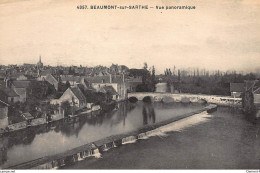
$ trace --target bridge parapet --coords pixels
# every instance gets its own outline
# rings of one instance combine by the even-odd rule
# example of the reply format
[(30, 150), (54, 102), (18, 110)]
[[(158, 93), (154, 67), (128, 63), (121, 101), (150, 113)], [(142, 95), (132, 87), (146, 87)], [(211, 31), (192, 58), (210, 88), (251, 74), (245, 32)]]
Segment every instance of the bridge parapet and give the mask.
[(134, 93), (128, 93), (128, 98), (132, 97), (136, 97), (138, 100), (142, 100), (144, 97), (149, 96), (151, 97), (153, 101), (163, 101), (161, 100), (165, 97), (169, 97), (173, 98), (175, 102), (182, 102), (183, 99), (188, 100), (191, 102), (198, 102), (203, 99), (209, 103), (214, 103), (214, 104), (231, 106), (233, 105), (240, 106), (242, 103), (242, 99), (240, 98), (235, 98), (228, 96), (207, 95), (199, 94), (183, 94), (185, 93), (178, 94), (164, 93), (146, 92), (136, 92)]

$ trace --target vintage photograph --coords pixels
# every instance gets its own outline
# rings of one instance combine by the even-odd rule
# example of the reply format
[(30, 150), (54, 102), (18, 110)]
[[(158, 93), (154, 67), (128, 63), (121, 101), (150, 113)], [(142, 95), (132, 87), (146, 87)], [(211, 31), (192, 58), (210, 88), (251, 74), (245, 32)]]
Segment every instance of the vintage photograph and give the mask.
[(251, 170), (255, 173), (260, 170), (260, 19), (260, 1), (255, 0), (79, 0), (0, 0), (0, 170), (102, 170), (113, 170), (117, 169), (140, 170), (168, 169), (173, 170)]

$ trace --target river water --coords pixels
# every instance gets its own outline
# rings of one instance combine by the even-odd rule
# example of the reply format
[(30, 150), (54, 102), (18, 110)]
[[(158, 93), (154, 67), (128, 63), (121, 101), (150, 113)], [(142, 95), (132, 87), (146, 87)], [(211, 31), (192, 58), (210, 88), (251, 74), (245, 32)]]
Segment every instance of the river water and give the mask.
[(151, 124), (169, 119), (187, 113), (198, 110), (204, 107), (206, 105), (194, 104), (189, 104), (173, 103), (167, 104), (159, 103), (147, 104), (142, 102), (132, 103), (125, 102), (118, 104), (118, 110), (116, 110), (106, 113), (87, 114), (71, 119), (35, 127), (31, 127), (21, 131), (14, 132), (0, 138), (0, 167), (4, 168), (35, 159), (49, 155), (60, 153), (68, 150), (109, 136), (132, 131), (147, 124)]
[(237, 109), (226, 107), (218, 107), (217, 111), (212, 113), (200, 113), (169, 124), (165, 126), (160, 127), (162, 134), (157, 134), (145, 139), (138, 140), (134, 143), (123, 145), (107, 152), (102, 152), (102, 157), (98, 159), (94, 158), (90, 158), (61, 168), (64, 169), (244, 169), (249, 170), (254, 169), (259, 170), (260, 166), (260, 122), (254, 119), (249, 119)]

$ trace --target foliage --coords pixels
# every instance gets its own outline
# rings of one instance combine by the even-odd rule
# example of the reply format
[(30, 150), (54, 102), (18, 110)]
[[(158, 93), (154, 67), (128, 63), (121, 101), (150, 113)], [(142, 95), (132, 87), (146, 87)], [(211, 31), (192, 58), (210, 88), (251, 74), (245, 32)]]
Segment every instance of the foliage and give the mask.
[(147, 92), (149, 90), (147, 85), (143, 83), (136, 86), (136, 92)]
[(111, 95), (100, 92), (94, 92), (90, 90), (86, 90), (85, 92), (84, 90), (84, 94), (86, 98), (86, 100), (88, 103), (92, 103), (99, 104), (104, 101), (106, 101), (108, 97), (112, 97)]
[(129, 72), (129, 76), (132, 77), (138, 77), (143, 76), (143, 74), (147, 71), (144, 69), (130, 69)]
[(46, 97), (55, 93), (55, 89), (53, 85), (49, 84), (48, 82), (42, 81), (31, 81), (29, 87), (27, 88), (28, 98), (39, 99), (37, 100), (45, 99)]
[(254, 115), (256, 112), (256, 108), (254, 104), (254, 96), (252, 92), (248, 91), (246, 91), (246, 92), (242, 94), (242, 105), (244, 113), (248, 115)]
[(217, 73), (216, 75), (198, 75), (188, 76), (182, 75), (180, 70), (178, 70), (178, 74), (176, 75), (165, 75), (157, 76), (157, 78), (161, 78), (163, 82), (167, 82), (168, 86), (173, 85), (175, 89), (179, 90), (180, 92), (187, 93), (197, 94), (202, 93), (200, 94), (219, 95), (230, 95), (230, 83), (242, 83), (246, 80), (249, 80), (256, 79), (256, 76), (252, 74), (243, 75), (234, 73), (235, 74), (227, 74), (221, 75)]
[[(140, 76), (142, 76), (142, 84), (137, 85), (136, 88), (136, 92), (151, 92), (155, 91), (156, 78), (155, 75), (155, 67), (153, 66), (152, 65), (151, 72), (148, 70), (148, 66), (147, 63), (144, 63), (144, 66), (142, 70), (139, 70)], [(131, 70), (130, 68), (130, 72), (131, 74)]]
[(64, 116), (67, 117), (71, 111), (71, 107), (69, 102), (67, 101), (61, 103), (61, 107), (64, 111)]
[(61, 82), (59, 82), (58, 87), (59, 85), (58, 89), (58, 92), (64, 93), (70, 86), (70, 84), (67, 80), (66, 84), (64, 84)]

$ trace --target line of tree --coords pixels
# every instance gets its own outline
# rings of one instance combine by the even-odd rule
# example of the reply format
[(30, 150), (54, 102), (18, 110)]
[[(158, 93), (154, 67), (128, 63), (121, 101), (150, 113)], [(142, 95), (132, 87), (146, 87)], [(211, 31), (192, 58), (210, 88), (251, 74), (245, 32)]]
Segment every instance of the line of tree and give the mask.
[(244, 83), (245, 80), (253, 80), (257, 79), (256, 75), (255, 75), (251, 73), (244, 75), (236, 73), (235, 71), (231, 73), (222, 73), (219, 71), (215, 71), (217, 72), (210, 75), (209, 74), (205, 69), (205, 73), (200, 73), (199, 69), (198, 72), (194, 72), (194, 75), (186, 75), (188, 74), (181, 70), (176, 70), (174, 69), (175, 73), (171, 73), (173, 72), (168, 67), (165, 71), (164, 75), (160, 75), (156, 78), (160, 78), (162, 82), (167, 82), (170, 87), (170, 85), (174, 86), (174, 89), (180, 91), (178, 92), (187, 93), (199, 94), (222, 95), (230, 95), (230, 83)]

